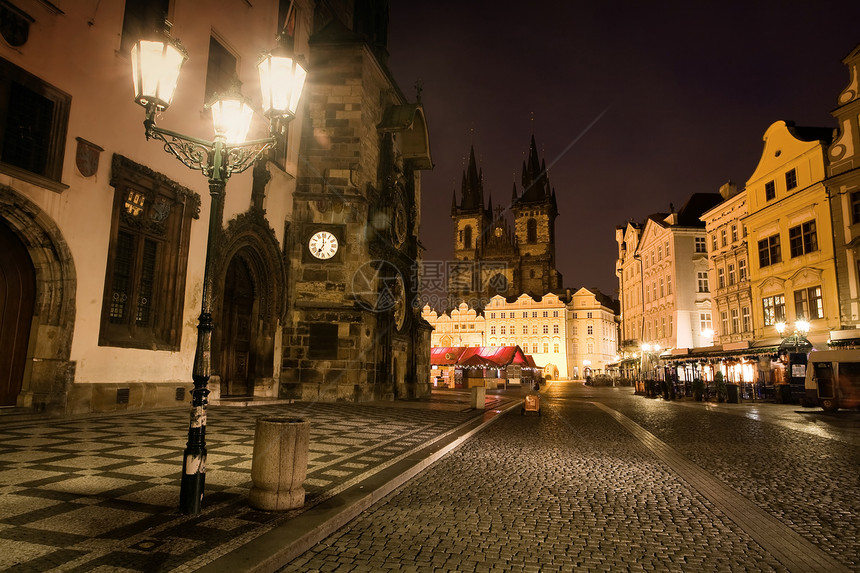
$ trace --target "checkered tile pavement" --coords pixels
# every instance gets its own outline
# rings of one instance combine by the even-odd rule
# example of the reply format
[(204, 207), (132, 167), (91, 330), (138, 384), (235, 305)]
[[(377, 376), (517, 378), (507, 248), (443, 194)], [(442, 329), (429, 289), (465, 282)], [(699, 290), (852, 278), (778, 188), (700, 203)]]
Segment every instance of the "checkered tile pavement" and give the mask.
[[(193, 571), (363, 479), (480, 414), (467, 408), (463, 395), (450, 393), (417, 410), (405, 403), (363, 405), (349, 404), (289, 404), (244, 408), (209, 406), (207, 437), (208, 452), (204, 510), (200, 516), (182, 516), (178, 510), (180, 472), (188, 422), (187, 409), (8, 424), (0, 428), (0, 570), (27, 571)], [(247, 505), (256, 417), (270, 415), (301, 417), (311, 421), (306, 503), (304, 508), (284, 513), (258, 512)], [(488, 396), (488, 408), (502, 399)]]

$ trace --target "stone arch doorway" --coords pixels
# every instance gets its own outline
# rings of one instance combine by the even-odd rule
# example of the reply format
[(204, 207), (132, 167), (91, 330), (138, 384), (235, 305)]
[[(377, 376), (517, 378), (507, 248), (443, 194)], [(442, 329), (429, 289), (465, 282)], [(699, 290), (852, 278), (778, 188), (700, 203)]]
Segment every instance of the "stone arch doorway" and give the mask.
[(0, 406), (15, 406), (22, 386), (35, 304), (36, 287), (35, 270), (26, 247), (7, 226), (0, 220)]
[(72, 338), (75, 328), (76, 271), (73, 259), (61, 232), (53, 220), (34, 203), (10, 187), (0, 184), (0, 220), (25, 249), (34, 271), (34, 307), (31, 315), (28, 347), (25, 351), (25, 365), (16, 405), (40, 411), (63, 411), (68, 404), (69, 391), (74, 379), (74, 364), (70, 359)]
[(256, 299), (254, 281), (246, 262), (242, 257), (238, 256), (232, 259), (227, 268), (224, 284), (221, 318), (219, 322), (221, 331), (220, 375), (222, 396), (253, 396), (256, 355), (255, 347), (258, 307)]
[[(213, 379), (213, 388), (218, 388), (222, 395), (268, 397), (276, 397), (278, 393), (278, 379), (275, 374), (275, 364), (281, 362), (275, 358), (275, 341), (280, 322), (283, 318), (286, 280), (286, 268), (274, 232), (265, 220), (261, 211), (253, 208), (229, 222), (219, 249), (221, 263), (215, 272), (216, 299), (212, 314), (216, 322), (213, 334), (213, 373), (222, 381), (219, 385)], [(247, 360), (242, 356), (247, 351)]]

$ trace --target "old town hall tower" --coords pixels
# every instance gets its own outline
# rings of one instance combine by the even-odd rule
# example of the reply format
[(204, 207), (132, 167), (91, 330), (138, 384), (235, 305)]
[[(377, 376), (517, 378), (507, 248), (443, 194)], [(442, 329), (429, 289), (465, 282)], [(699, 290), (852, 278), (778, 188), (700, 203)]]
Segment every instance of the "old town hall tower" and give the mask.
[[(450, 265), (448, 277), (449, 304), (456, 306), (462, 301), (479, 310), (495, 295), (514, 296), (524, 293), (539, 296), (561, 288), (562, 278), (556, 268), (555, 247), (555, 219), (558, 214), (555, 190), (551, 187), (544, 162), (539, 159), (535, 142), (532, 135), (527, 159), (523, 162), (520, 194), (514, 182), (510, 205), (493, 207), (492, 200), (484, 201), (483, 174), (476, 165), (474, 149), (470, 151), (469, 163), (462, 177), (460, 203), (454, 193), (451, 216), (454, 222), (454, 262)], [(505, 215), (506, 210), (512, 211), (514, 222), (512, 229)]]

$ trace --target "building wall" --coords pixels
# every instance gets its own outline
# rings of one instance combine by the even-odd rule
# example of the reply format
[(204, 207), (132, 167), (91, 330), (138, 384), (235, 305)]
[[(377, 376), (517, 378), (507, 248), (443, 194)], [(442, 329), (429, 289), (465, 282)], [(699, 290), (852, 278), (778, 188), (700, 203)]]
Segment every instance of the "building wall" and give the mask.
[[(64, 141), (61, 148), (62, 166), (58, 180), (43, 179), (8, 167), (0, 167), (0, 191), (3, 221), (26, 242), (36, 265), (40, 305), (29, 351), (19, 406), (73, 412), (176, 404), (172, 388), (190, 388), (209, 214), (208, 180), (163, 151), (161, 143), (146, 140), (141, 126), (145, 111), (133, 102), (130, 56), (120, 51), (124, 11), (123, 3), (102, 3), (96, 8), (68, 2), (61, 15), (48, 3), (24, 0), (15, 4), (33, 18), (26, 43), (13, 47), (0, 41), (0, 57), (71, 97)], [(115, 189), (111, 184), (114, 155), (121, 155), (201, 197), (198, 217), (191, 220), (187, 266), (181, 270), (185, 277), (178, 348), (167, 351), (102, 345), (99, 338)], [(212, 137), (211, 119), (203, 110), (209, 40), (213, 32), (239, 59), (238, 73), (246, 96), (259, 103), (259, 83), (255, 63), (261, 50), (274, 47), (278, 1), (265, 0), (243, 10), (207, 10), (202, 14), (193, 3), (171, 3), (168, 16), (174, 25), (171, 35), (180, 39), (189, 53), (172, 106), (158, 117), (159, 126), (202, 138)], [(281, 198), (291, 195), (290, 181), (295, 175), (296, 155), (293, 144), (285, 164), (287, 177), (272, 177), (264, 203), (275, 242), (282, 243), (291, 203)], [(225, 225), (250, 209), (253, 177), (250, 170), (230, 178), (224, 212)], [(82, 171), (76, 164), (79, 139), (92, 144), (99, 164), (89, 174), (93, 156)], [(298, 21), (297, 52), (307, 52), (307, 19)], [(117, 404), (116, 393), (97, 391), (93, 388), (131, 388), (129, 404)], [(290, 125), (290, 143), (295, 144), (302, 127), (301, 117)], [(263, 121), (254, 121), (250, 137), (264, 137), (267, 131)], [(167, 401), (156, 387), (171, 387)], [(265, 358), (271, 370), (276, 360), (272, 354)], [(308, 17), (306, 2), (296, 3)]]
[(860, 324), (860, 253), (857, 246), (860, 241), (860, 218), (854, 214), (860, 212), (855, 206), (860, 204), (860, 87), (858, 83), (860, 76), (860, 46), (856, 46), (843, 60), (849, 72), (849, 83), (838, 96), (836, 109), (831, 112), (838, 124), (833, 142), (827, 150), (828, 167), (826, 185), (830, 201), (834, 235), (834, 254), (836, 262), (838, 289), (840, 300), (840, 328), (857, 328)]
[(481, 314), (463, 304), (449, 314), (438, 314), (428, 306), (423, 307), (422, 317), (433, 326), (432, 343), (433, 347), (456, 346), (509, 346), (518, 345), (535, 359), (536, 364), (563, 379), (585, 377), (587, 366), (593, 374), (605, 372), (606, 366), (616, 360), (618, 345), (616, 312), (599, 292), (582, 288), (575, 293), (567, 292), (563, 299), (556, 294), (548, 293), (538, 300), (523, 294), (515, 300), (508, 300), (500, 296), (493, 297)]
[[(765, 144), (761, 162), (747, 183), (747, 201), (750, 213), (743, 221), (749, 229), (750, 258), (754, 324), (756, 338), (779, 337), (774, 325), (781, 317), (787, 323), (789, 334), (799, 318), (794, 296), (795, 292), (812, 288), (821, 288), (823, 317), (810, 320), (811, 328), (808, 338), (813, 344), (824, 345), (829, 337), (829, 330), (839, 325), (839, 306), (837, 290), (830, 209), (824, 184), (824, 147), (820, 140), (803, 140), (786, 122), (778, 121), (771, 125), (764, 135)], [(795, 256), (791, 253), (790, 230), (814, 221), (817, 239), (815, 249)], [(778, 262), (762, 265), (759, 242), (778, 237), (781, 252)], [(765, 321), (763, 299), (784, 296), (784, 316)], [(786, 173), (796, 172), (797, 184), (792, 190), (786, 186)], [(775, 195), (768, 200), (767, 184), (774, 182)]]
[[(429, 363), (422, 346), (422, 322), (413, 306), (418, 294), (415, 279), (421, 259), (418, 234), (420, 170), (431, 166), (423, 107), (406, 102), (389, 75), (381, 55), (337, 26), (317, 32), (321, 39), (312, 43), (310, 66), (315, 71), (307, 95), (309, 118), (301, 151), (305, 160), (299, 170), (290, 235), (290, 311), (284, 331), (284, 357), (280, 372), (280, 396), (305, 400), (350, 401), (422, 396), (429, 392)], [(324, 260), (315, 259), (308, 249), (309, 238), (320, 230), (333, 232), (342, 246), (334, 257)], [(397, 219), (401, 219), (406, 233), (398, 234)]]
[(749, 261), (747, 239), (747, 226), (741, 221), (747, 212), (745, 191), (739, 192), (736, 185), (729, 183), (720, 188), (726, 200), (703, 215), (708, 238), (707, 243), (709, 251), (709, 276), (713, 301), (712, 317), (713, 321), (714, 342), (722, 344), (751, 340), (753, 336), (752, 317), (752, 303), (749, 279)]

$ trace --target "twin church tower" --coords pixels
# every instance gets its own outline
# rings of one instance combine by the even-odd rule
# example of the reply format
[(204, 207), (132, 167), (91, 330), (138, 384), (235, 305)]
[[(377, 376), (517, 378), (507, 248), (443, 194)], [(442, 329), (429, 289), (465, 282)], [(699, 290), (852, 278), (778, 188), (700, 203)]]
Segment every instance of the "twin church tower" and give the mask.
[[(496, 294), (506, 297), (517, 296), (524, 293), (537, 297), (562, 288), (562, 275), (556, 270), (555, 220), (558, 215), (555, 190), (550, 185), (545, 162), (539, 159), (534, 137), (532, 135), (527, 160), (523, 161), (520, 193), (515, 182), (509, 204), (493, 206), (492, 196), (485, 204), (482, 171), (477, 168), (473, 147), (470, 152), (469, 164), (462, 177), (460, 203), (454, 191), (451, 215), (454, 222), (454, 262), (449, 265), (448, 280), (449, 304), (455, 307), (462, 302), (480, 311)], [(508, 209), (512, 212), (514, 221), (513, 230), (504, 214)]]

